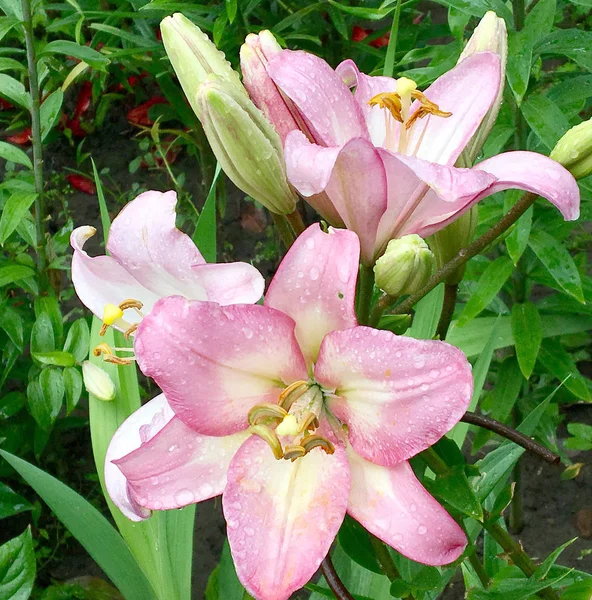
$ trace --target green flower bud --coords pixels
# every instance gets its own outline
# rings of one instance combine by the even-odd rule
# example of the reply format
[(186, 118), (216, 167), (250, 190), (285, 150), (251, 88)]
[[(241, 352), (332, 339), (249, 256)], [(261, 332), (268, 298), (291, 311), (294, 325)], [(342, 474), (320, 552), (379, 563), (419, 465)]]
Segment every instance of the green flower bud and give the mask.
[[(474, 206), (455, 221), (433, 235), (428, 239), (429, 245), (435, 255), (436, 265), (438, 269), (451, 260), (457, 255), (459, 251), (465, 248), (471, 243), (478, 220), (478, 207)], [(457, 284), (461, 281), (465, 271), (465, 266), (464, 264), (446, 278), (445, 283), (452, 285)]]
[(389, 241), (385, 252), (377, 261), (374, 267), (376, 285), (391, 296), (397, 296), (416, 293), (425, 284), (434, 271), (435, 259), (433, 254), (423, 239), (417, 235), (413, 234)]
[(550, 157), (558, 162), (571, 172), (575, 179), (580, 179), (592, 174), (592, 118), (570, 129), (558, 142), (552, 151)]
[(222, 168), (235, 185), (274, 213), (283, 214), (291, 213), (295, 209), (297, 198), (287, 179), (280, 137), (271, 124), (249, 98), (226, 80), (211, 74), (199, 88), (197, 95), (197, 104), (203, 128), (212, 149)]
[(238, 73), (234, 71), (222, 52), (218, 50), (205, 33), (179, 12), (171, 16), (167, 17), (162, 21), (160, 26), (165, 49), (185, 94), (194, 111), (199, 116), (196, 101), (196, 97), (198, 88), (210, 74), (215, 74), (224, 79), (246, 95), (246, 91), (242, 85)]
[(83, 362), (82, 367), (83, 380), (86, 390), (96, 398), (103, 401), (110, 401), (114, 399), (116, 391), (115, 386), (109, 375), (104, 370), (87, 360)]

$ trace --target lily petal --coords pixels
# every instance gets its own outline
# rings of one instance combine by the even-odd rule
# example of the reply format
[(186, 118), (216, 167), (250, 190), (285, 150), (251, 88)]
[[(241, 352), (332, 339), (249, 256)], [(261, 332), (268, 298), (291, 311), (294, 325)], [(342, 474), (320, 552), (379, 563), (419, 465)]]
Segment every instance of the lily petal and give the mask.
[[(461, 62), (455, 67), (438, 78), (424, 93), (428, 100), (438, 105), (441, 110), (452, 112), (452, 116), (445, 118), (431, 115), (415, 122), (409, 131), (409, 138), (407, 146), (411, 153), (417, 147), (416, 156), (423, 159), (441, 164), (453, 165), (475, 132), (496, 98), (500, 85), (500, 58), (492, 52), (481, 52), (472, 55)], [(410, 111), (411, 117), (420, 105), (419, 101), (414, 101)]]
[(351, 472), (351, 490), (347, 512), (373, 534), (408, 558), (423, 564), (439, 566), (453, 562), (462, 554), (467, 543), (466, 537), (462, 529), (446, 511), (427, 491), (417, 479), (408, 462), (403, 462), (391, 467), (380, 466), (366, 460), (357, 454), (352, 448), (348, 447), (348, 456)]
[(110, 497), (123, 514), (132, 521), (140, 521), (150, 517), (151, 511), (137, 503), (130, 492), (126, 478), (114, 462), (140, 447), (143, 442), (147, 442), (154, 436), (174, 417), (174, 413), (170, 407), (164, 394), (160, 394), (148, 402), (128, 417), (118, 428), (111, 440), (106, 453), (104, 470), (106, 487)]
[(256, 268), (246, 262), (233, 262), (231, 263), (213, 263), (194, 266), (192, 269), (203, 286), (208, 300), (222, 305), (237, 304), (252, 304), (257, 302), (263, 294), (265, 284), (265, 280)]
[(289, 181), (305, 197), (325, 191), (347, 228), (356, 232), (360, 238), (363, 261), (369, 264), (372, 259), (378, 223), (386, 207), (387, 197), (386, 178), (382, 161), (378, 151), (369, 140), (358, 138), (352, 139), (340, 148), (324, 148), (315, 144), (311, 144), (301, 132), (292, 132), (287, 137), (285, 149), (286, 166)]
[(331, 67), (319, 57), (302, 51), (284, 50), (269, 60), (268, 73), (282, 92), (292, 100), (303, 116), (316, 143), (326, 146), (340, 146), (352, 138), (368, 136), (363, 116), (349, 89)]
[[(142, 302), (146, 312), (150, 310), (159, 297), (140, 283), (112, 257), (108, 256), (90, 257), (83, 248), (86, 241), (96, 234), (95, 227), (83, 226), (75, 229), (71, 234), (70, 242), (73, 249), (72, 268), (72, 279), (77, 294), (82, 303), (100, 319), (102, 319), (105, 305), (110, 303), (116, 305), (129, 298), (133, 298)], [(118, 329), (124, 331), (131, 325), (140, 321), (140, 316), (129, 310), (124, 318), (113, 324)]]
[(580, 192), (576, 181), (569, 171), (557, 162), (543, 155), (537, 153), (521, 151), (503, 153), (479, 163), (475, 168), (489, 173), (498, 179), (486, 193), (480, 195), (479, 199), (502, 190), (514, 188), (535, 193), (545, 198), (559, 209), (565, 220), (569, 221), (578, 219), (580, 207)]
[(214, 437), (200, 435), (182, 423), (178, 417), (174, 417), (159, 431), (135, 450), (113, 462), (126, 479), (130, 498), (141, 507), (157, 510), (173, 509), (202, 501), (221, 494), (226, 486), (226, 476), (229, 465), (235, 453), (249, 435), (246, 431), (228, 436)]
[(333, 455), (328, 455), (320, 448), (313, 449), (309, 454), (292, 462), (275, 459), (269, 446), (262, 439), (251, 437), (240, 449), (231, 463), (228, 473), (228, 483), (223, 495), (223, 507), (230, 546), (238, 577), (249, 593), (260, 600), (287, 600), (291, 594), (309, 581), (328, 552), (344, 518), (349, 494), (349, 470), (345, 449), (337, 444)]
[(435, 443), (458, 422), (470, 403), (473, 384), (470, 365), (463, 353), (449, 344), (437, 341), (418, 340), (366, 327), (355, 327), (345, 331), (334, 331), (324, 338), (315, 367), (315, 378), (324, 389), (335, 390), (334, 395), (327, 397), (327, 407), (331, 413), (349, 426), (349, 441), (355, 450), (363, 457), (377, 464), (389, 466), (408, 459)]
[(270, 308), (257, 305), (234, 305), (225, 307), (209, 302), (189, 301), (177, 295), (160, 300), (143, 320), (138, 329), (134, 345), (139, 366), (145, 375), (152, 377), (163, 391), (176, 414), (184, 423), (199, 433), (217, 436), (231, 435), (248, 428), (247, 414), (254, 405), (263, 402), (276, 402), (280, 392), (288, 384), (308, 377), (305, 363), (294, 335), (294, 322), (290, 317)]
[(323, 337), (331, 331), (349, 328), (357, 324), (354, 306), (359, 259), (359, 242), (357, 236), (351, 231), (330, 229), (328, 233), (324, 233), (318, 224), (314, 224), (299, 236), (282, 261), (270, 285), (265, 298), (265, 306), (277, 309), (290, 316), (296, 323), (295, 334), (308, 364), (315, 362)]

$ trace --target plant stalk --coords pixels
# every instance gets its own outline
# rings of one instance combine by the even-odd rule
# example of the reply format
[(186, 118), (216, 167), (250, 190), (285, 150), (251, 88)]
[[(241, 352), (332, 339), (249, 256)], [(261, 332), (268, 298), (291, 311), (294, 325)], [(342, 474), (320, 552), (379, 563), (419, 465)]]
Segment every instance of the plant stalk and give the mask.
[(397, 43), (399, 24), (402, 4), (401, 0), (397, 0), (397, 2), (390, 32), (390, 36), (385, 59), (385, 63), (383, 69), (383, 76), (389, 77), (393, 77), (394, 73), (394, 66)]
[(285, 215), (278, 214), (270, 211), (271, 217), (283, 243), (288, 250), (295, 240), (295, 235), (292, 228)]
[(37, 70), (37, 63), (34, 42), (31, 7), (30, 0), (21, 0), (28, 72), (29, 92), (31, 103), (30, 109), (31, 119), (31, 135), (33, 154), (34, 187), (36, 195), (35, 204), (35, 216), (37, 265), (40, 276), (43, 276), (46, 264), (45, 251), (44, 212), (44, 203), (43, 192), (44, 184), (41, 130), (40, 119), (40, 94)]
[(357, 314), (359, 325), (367, 325), (369, 322), (371, 304), (374, 287), (374, 272), (373, 267), (369, 266), (361, 265), (359, 275), (357, 293)]
[(286, 218), (290, 224), (296, 235), (296, 237), (302, 233), (306, 228), (302, 218), (297, 208), (291, 213), (286, 215)]
[(450, 284), (446, 283), (444, 290), (444, 297), (442, 310), (439, 322), (437, 327), (436, 336), (441, 340), (445, 340), (454, 313), (458, 292), (458, 284)]
[(340, 578), (336, 571), (329, 554), (328, 553), (321, 564), (321, 570), (330, 589), (338, 600), (355, 600), (349, 592)]
[(490, 579), (487, 573), (483, 564), (477, 555), (477, 551), (474, 545), (475, 544), (471, 544), (472, 552), (468, 556), (468, 560), (486, 590), (490, 583)]

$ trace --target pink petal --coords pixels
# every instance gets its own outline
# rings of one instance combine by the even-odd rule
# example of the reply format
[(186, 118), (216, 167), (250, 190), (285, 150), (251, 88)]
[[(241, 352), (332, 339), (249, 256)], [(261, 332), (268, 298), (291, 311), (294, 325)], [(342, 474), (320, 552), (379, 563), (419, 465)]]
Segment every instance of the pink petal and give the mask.
[(262, 297), (265, 285), (265, 280), (256, 268), (246, 262), (233, 262), (230, 263), (206, 264), (194, 266), (193, 271), (204, 287), (208, 300), (222, 305), (237, 304), (250, 304), (255, 303)]
[(284, 50), (270, 59), (268, 66), (268, 72), (281, 91), (291, 99), (304, 117), (316, 143), (326, 146), (338, 146), (355, 137), (368, 137), (363, 117), (359, 108), (347, 86), (329, 65), (319, 57), (302, 51)]
[(360, 238), (363, 261), (369, 264), (372, 259), (378, 223), (386, 207), (387, 195), (386, 180), (383, 164), (378, 151), (369, 141), (361, 138), (352, 139), (340, 148), (326, 148), (310, 143), (301, 132), (291, 132), (286, 141), (285, 154), (288, 178), (300, 193), (306, 197), (325, 191), (347, 228), (356, 232)]
[[(424, 93), (427, 98), (438, 105), (441, 110), (452, 112), (452, 116), (445, 118), (431, 115), (415, 122), (409, 131), (408, 152), (426, 160), (443, 164), (453, 165), (475, 132), (497, 96), (500, 85), (500, 59), (496, 54), (489, 52), (481, 52), (464, 59), (455, 67), (436, 80)], [(415, 101), (410, 109), (411, 116), (419, 107), (419, 102)]]
[(160, 300), (140, 324), (135, 340), (135, 350), (139, 365), (144, 374), (153, 378), (163, 391), (176, 414), (186, 425), (205, 435), (225, 436), (248, 428), (247, 414), (256, 403), (276, 402), (279, 394), (286, 385), (309, 376), (294, 334), (295, 323), (287, 316), (273, 309), (257, 305), (235, 305), (224, 307), (211, 302), (188, 301), (178, 295)]
[(489, 173), (498, 179), (480, 198), (506, 189), (515, 188), (535, 193), (545, 198), (559, 209), (565, 220), (575, 220), (579, 218), (580, 195), (578, 186), (572, 175), (561, 165), (555, 161), (543, 155), (531, 152), (518, 151), (500, 154), (478, 164), (475, 168)]
[(400, 125), (392, 116), (389, 111), (376, 106), (371, 106), (367, 103), (375, 96), (384, 92), (396, 92), (396, 80), (390, 77), (378, 76), (368, 76), (360, 72), (355, 64), (350, 58), (337, 65), (336, 72), (350, 88), (355, 86), (354, 98), (359, 105), (367, 125), (372, 143), (376, 146), (385, 146), (387, 128), (391, 128), (392, 136), (391, 142), (396, 148), (398, 144), (398, 132)]
[[(77, 294), (82, 303), (100, 319), (102, 319), (105, 305), (109, 303), (118, 304), (129, 298), (133, 298), (143, 302), (146, 313), (150, 310), (159, 297), (141, 284), (113, 258), (109, 256), (90, 257), (83, 248), (86, 241), (96, 234), (95, 227), (82, 226), (75, 229), (71, 234), (70, 242), (73, 249), (72, 268), (72, 279)], [(125, 330), (134, 323), (139, 322), (140, 317), (132, 311), (127, 311), (124, 318), (115, 323), (116, 329)]]
[(348, 456), (351, 472), (351, 490), (347, 512), (373, 534), (408, 558), (427, 565), (444, 565), (452, 562), (461, 556), (467, 543), (466, 537), (462, 529), (437, 501), (428, 493), (415, 476), (408, 462), (403, 462), (391, 467), (380, 466), (366, 460), (357, 454), (352, 448), (348, 447)]
[(337, 444), (334, 454), (328, 455), (320, 448), (313, 449), (308, 455), (293, 462), (275, 459), (269, 446), (259, 438), (251, 437), (240, 449), (231, 463), (228, 473), (228, 483), (223, 495), (223, 509), (227, 524), (228, 537), (238, 577), (249, 593), (260, 600), (287, 600), (291, 593), (305, 585), (313, 575), (328, 552), (344, 518), (349, 494), (349, 471), (345, 449)]
[(357, 324), (354, 305), (359, 256), (359, 241), (353, 232), (331, 229), (325, 234), (316, 223), (299, 236), (282, 261), (270, 285), (265, 298), (265, 305), (283, 312), (296, 321), (296, 337), (308, 363), (315, 362), (323, 337), (331, 331), (349, 328)]
[(182, 423), (178, 417), (174, 417), (159, 431), (143, 442), (141, 446), (125, 456), (113, 461), (127, 481), (129, 495), (139, 506), (155, 510), (173, 509), (202, 501), (221, 494), (226, 486), (226, 476), (230, 462), (238, 449), (249, 435), (246, 431), (229, 436), (213, 437), (200, 435)]
[(368, 460), (381, 465), (394, 465), (413, 456), (435, 443), (457, 423), (470, 403), (473, 383), (470, 365), (461, 351), (445, 342), (418, 340), (366, 327), (355, 327), (345, 331), (334, 331), (324, 338), (315, 367), (315, 378), (325, 390), (335, 390), (333, 395), (327, 396), (327, 409), (349, 427), (349, 440), (356, 451)]
[(130, 493), (126, 477), (113, 462), (135, 450), (154, 436), (175, 416), (164, 395), (160, 394), (145, 404), (126, 419), (120, 426), (112, 437), (106, 454), (104, 470), (105, 476), (105, 484), (109, 495), (115, 504), (128, 519), (135, 521), (143, 520), (151, 516), (151, 511), (137, 503)]

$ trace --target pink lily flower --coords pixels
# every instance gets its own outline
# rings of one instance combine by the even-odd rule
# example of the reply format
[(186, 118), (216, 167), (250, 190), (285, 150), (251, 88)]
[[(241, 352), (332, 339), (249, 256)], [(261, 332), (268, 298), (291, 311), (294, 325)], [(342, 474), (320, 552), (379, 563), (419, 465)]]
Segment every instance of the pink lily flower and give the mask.
[[(264, 279), (254, 267), (245, 263), (207, 264), (190, 237), (177, 229), (175, 223), (176, 192), (147, 191), (128, 203), (111, 224), (107, 248), (109, 255), (90, 257), (83, 248), (87, 240), (97, 232), (92, 226), (77, 227), (72, 233), (70, 241), (74, 250), (72, 262), (72, 279), (76, 292), (82, 303), (101, 319), (105, 318), (105, 306), (117, 307), (127, 299), (133, 299), (142, 304), (143, 315), (149, 312), (160, 298), (174, 294), (179, 294), (189, 299), (214, 301), (224, 305), (236, 303), (255, 303), (261, 298), (264, 288)], [(125, 331), (141, 321), (141, 315), (133, 310), (126, 310), (125, 314), (112, 323), (119, 330)]]
[[(574, 179), (566, 169), (546, 156), (530, 152), (507, 152), (483, 161), (471, 169), (453, 167), (455, 163), (495, 101), (500, 87), (500, 58), (492, 52), (476, 53), (462, 61), (421, 93), (414, 82), (406, 78), (372, 77), (362, 74), (351, 60), (344, 61), (334, 70), (322, 59), (302, 51), (283, 50), (269, 58), (267, 72), (282, 93), (290, 99), (303, 117), (312, 139), (295, 129), (284, 140), (288, 179), (319, 213), (330, 221), (336, 212), (345, 225), (360, 236), (363, 263), (370, 265), (382, 254), (389, 240), (409, 234), (417, 234), (424, 238), (445, 227), (483, 198), (509, 188), (523, 189), (545, 197), (559, 209), (566, 220), (575, 220), (579, 214), (579, 190)], [(330, 210), (315, 199), (324, 191), (332, 205)]]
[(353, 306), (359, 261), (359, 239), (354, 233), (343, 229), (323, 233), (317, 223), (301, 234), (282, 262), (261, 305), (222, 306), (211, 302), (193, 302), (177, 296), (161, 299), (140, 325), (134, 342), (140, 369), (155, 380), (165, 394), (151, 401), (122, 424), (111, 443), (107, 458), (106, 479), (113, 499), (131, 519), (145, 518), (151, 510), (176, 508), (221, 494), (229, 541), (238, 576), (249, 593), (261, 600), (285, 600), (311, 578), (330, 548), (346, 513), (402, 554), (428, 565), (443, 565), (460, 557), (467, 542), (463, 531), (417, 480), (407, 460), (436, 442), (457, 423), (469, 404), (472, 392), (471, 367), (461, 351), (443, 342), (418, 340), (358, 325)]

